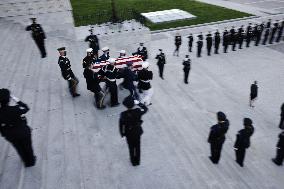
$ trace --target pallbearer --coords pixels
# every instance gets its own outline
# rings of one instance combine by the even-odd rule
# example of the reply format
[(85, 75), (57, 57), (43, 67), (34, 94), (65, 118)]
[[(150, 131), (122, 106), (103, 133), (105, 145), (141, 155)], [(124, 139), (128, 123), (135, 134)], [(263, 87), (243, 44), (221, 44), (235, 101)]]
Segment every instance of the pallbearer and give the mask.
[(148, 70), (149, 66), (149, 63), (147, 62), (143, 62), (142, 65), (142, 70), (138, 72), (138, 87), (140, 94), (140, 99), (141, 103), (145, 104), (147, 106), (151, 105), (151, 99), (153, 95), (153, 91), (154, 92), (150, 82), (153, 78), (153, 72)]
[(73, 97), (77, 97), (81, 95), (77, 93), (77, 86), (79, 82), (77, 78), (75, 76), (71, 68), (70, 60), (66, 57), (67, 54), (65, 46), (57, 49), (58, 50), (60, 55), (58, 61), (58, 63), (61, 69), (62, 77), (66, 80), (68, 81), (69, 89), (70, 93)]
[(110, 57), (109, 50), (110, 52), (109, 47), (104, 47), (102, 48), (103, 54), (99, 57), (98, 61), (101, 61), (99, 62), (103, 61), (107, 61)]
[(141, 56), (142, 56), (142, 60), (145, 61), (147, 58), (148, 60), (148, 53), (147, 49), (144, 45), (144, 43), (140, 43), (140, 45), (137, 50), (137, 53), (135, 53)]
[(85, 38), (85, 42), (89, 42), (89, 47), (93, 49), (93, 52), (96, 57), (98, 57), (98, 52), (100, 48), (99, 45), (99, 41), (97, 36), (93, 34), (93, 27), (90, 27), (92, 28), (88, 31), (90, 31), (90, 35)]

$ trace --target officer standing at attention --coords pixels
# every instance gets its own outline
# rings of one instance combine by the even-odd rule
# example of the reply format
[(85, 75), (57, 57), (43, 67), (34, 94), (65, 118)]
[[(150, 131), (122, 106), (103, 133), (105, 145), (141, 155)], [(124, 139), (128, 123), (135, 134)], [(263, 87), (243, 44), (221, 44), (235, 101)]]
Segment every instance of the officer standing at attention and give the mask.
[(284, 102), (281, 107), (281, 112), (280, 117), (281, 117), (280, 121), (279, 126), (280, 129), (284, 129)]
[(238, 30), (238, 37), (239, 49), (242, 49), (243, 42), (245, 34), (244, 31), (243, 26), (244, 28), (243, 24)]
[(44, 41), (46, 38), (45, 34), (41, 26), (41, 25), (36, 23), (36, 18), (31, 18), (31, 19), (33, 23), (30, 25), (26, 27), (26, 31), (32, 31), (32, 37), (34, 40), (41, 53), (41, 57), (44, 58), (48, 55), (46, 53)]
[(227, 133), (229, 126), (229, 122), (226, 117), (226, 116), (223, 112), (219, 112), (217, 114), (217, 118), (218, 122), (217, 124), (211, 127), (210, 132), (208, 139), (208, 143), (210, 143), (211, 149), (211, 155), (209, 158), (214, 164), (218, 164), (221, 154), (222, 147), (224, 142), (225, 142), (225, 134)]
[(250, 25), (252, 25), (250, 22), (247, 28), (246, 35), (246, 47), (248, 48), (250, 44), (252, 36), (252, 26)]
[(208, 56), (211, 56), (211, 50), (213, 42), (213, 39), (211, 34), (209, 30), (209, 34), (208, 32), (206, 39), (207, 43), (207, 52)]
[(229, 37), (230, 39), (229, 34), (230, 33), (226, 32), (226, 29), (225, 32), (223, 34), (223, 39), (224, 53), (227, 53), (227, 51), (229, 43)]
[(276, 32), (278, 28), (278, 24), (279, 25), (276, 21), (276, 24), (275, 22), (272, 28), (271, 33), (271, 34), (269, 42), (269, 44), (273, 44)]
[(266, 28), (270, 28), (271, 26), (271, 19), (268, 19), (268, 21), (266, 25)]
[(58, 50), (60, 55), (58, 61), (58, 63), (61, 69), (62, 77), (66, 80), (68, 81), (69, 89), (70, 92), (73, 97), (77, 97), (81, 95), (77, 93), (77, 86), (79, 82), (77, 78), (75, 76), (71, 68), (71, 65), (69, 60), (66, 56), (67, 52), (65, 47), (62, 47), (57, 49)]
[(253, 104), (255, 101), (258, 95), (258, 88), (257, 81), (253, 81), (255, 82), (251, 85), (250, 92), (250, 107), (254, 107)]
[(144, 62), (147, 58), (148, 60), (148, 52), (146, 47), (144, 47), (144, 43), (140, 43), (140, 47), (138, 47), (136, 55), (137, 54), (141, 56), (142, 56), (142, 59)]
[(191, 32), (190, 35), (188, 37), (189, 40), (188, 43), (189, 52), (192, 52), (192, 48), (194, 37), (193, 39), (193, 35)]
[(280, 42), (281, 39), (283, 34), (284, 24), (284, 20), (283, 20), (280, 27), (278, 29), (277, 37), (276, 42)]
[(230, 42), (232, 46), (232, 51), (235, 51), (236, 42), (236, 38), (234, 37), (236, 37), (236, 33), (235, 28), (233, 25), (230, 31)]
[(98, 61), (100, 62), (102, 61), (106, 61), (110, 58), (109, 51), (109, 47), (104, 47), (102, 48), (103, 54), (99, 57)]
[(246, 149), (249, 148), (250, 144), (250, 138), (254, 132), (254, 128), (252, 124), (252, 120), (249, 118), (244, 118), (243, 123), (245, 128), (239, 131), (238, 132), (234, 146), (235, 151), (236, 155), (236, 161), (242, 168), (245, 156)]
[(219, 30), (217, 29), (215, 33), (214, 40), (215, 52), (213, 53), (218, 54), (219, 54), (218, 50), (219, 51), (220, 40), (221, 41)]
[(264, 38), (262, 44), (265, 45), (266, 45), (270, 32), (270, 28), (266, 28), (265, 31)]
[(93, 27), (90, 27), (92, 28), (88, 31), (90, 31), (90, 35), (85, 38), (85, 42), (89, 42), (89, 48), (92, 48), (93, 50), (94, 55), (97, 57), (98, 57), (98, 52), (100, 48), (99, 45), (99, 41), (97, 36), (93, 34)]
[(279, 137), (279, 139), (277, 145), (277, 151), (276, 158), (273, 158), (272, 160), (276, 165), (281, 166), (282, 166), (284, 157), (284, 131), (280, 133), (278, 137)]
[(188, 84), (188, 78), (191, 67), (191, 61), (188, 54), (187, 56), (186, 54), (184, 61), (183, 59), (183, 64), (184, 68), (183, 66), (184, 76), (184, 83), (187, 84)]
[[(119, 123), (119, 129), (121, 137), (126, 137), (127, 142), (129, 150), (130, 158), (131, 162), (133, 166), (137, 166), (140, 165), (140, 142), (141, 136), (143, 133), (142, 125), (143, 121), (141, 119), (142, 115), (144, 115), (148, 110), (148, 108), (143, 104), (135, 100), (135, 103), (131, 96), (129, 96), (124, 99), (123, 104), (127, 109), (127, 110), (121, 113)], [(134, 108), (135, 104), (138, 104), (139, 108)]]
[(176, 33), (175, 40), (175, 44), (176, 48), (173, 54), (175, 57), (175, 55), (179, 56), (179, 49), (182, 43), (182, 39), (180, 34), (178, 33)]
[(115, 61), (117, 61), (113, 58), (111, 58), (107, 61), (109, 61), (109, 64), (104, 66), (99, 70), (98, 75), (102, 76), (105, 80), (106, 85), (107, 89), (109, 89), (110, 94), (111, 98), (111, 107), (114, 107), (119, 105), (120, 104), (118, 101), (117, 87), (116, 80), (119, 76), (118, 70), (115, 66)]
[(261, 25), (258, 25), (257, 28), (256, 33), (256, 37), (255, 46), (258, 46), (261, 39), (262, 31)]
[(201, 55), (203, 44), (203, 37), (202, 32), (199, 36), (198, 34), (197, 48), (197, 57), (201, 57)]
[(166, 60), (165, 55), (162, 50), (163, 49), (159, 49), (160, 53), (160, 54), (157, 55), (156, 58), (158, 60), (157, 64), (159, 69), (159, 75), (161, 79), (164, 79), (163, 75), (164, 65), (166, 64)]
[(87, 48), (89, 49), (86, 49), (87, 56), (83, 59), (82, 66), (84, 68), (86, 68), (87, 64), (90, 64), (88, 63), (92, 64), (96, 62), (97, 60), (93, 53), (93, 49), (91, 48)]
[[(14, 146), (14, 147), (24, 163), (25, 167), (29, 167), (34, 166), (36, 162), (36, 158), (33, 151), (32, 144), (31, 134), (31, 130), (27, 123), (26, 117), (24, 115), (29, 111), (29, 107), (24, 103), (16, 98), (10, 96), (10, 91), (7, 89), (0, 89), (0, 132), (3, 137)], [(11, 98), (16, 102), (17, 106), (9, 106), (10, 98)]]

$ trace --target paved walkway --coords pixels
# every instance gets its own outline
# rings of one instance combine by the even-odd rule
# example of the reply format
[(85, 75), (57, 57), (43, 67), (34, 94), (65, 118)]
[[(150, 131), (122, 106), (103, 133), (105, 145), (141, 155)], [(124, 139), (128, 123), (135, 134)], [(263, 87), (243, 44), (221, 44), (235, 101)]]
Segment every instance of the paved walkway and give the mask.
[[(40, 14), (36, 15), (46, 31), (48, 56), (46, 59), (41, 59), (37, 48), (24, 28), (29, 22), (29, 15), (0, 18), (0, 87), (8, 87), (17, 96), (31, 107), (31, 111), (27, 114), (29, 123), (33, 130), (34, 149), (38, 160), (36, 167), (25, 169), (15, 151), (7, 142), (0, 138), (0, 189), (7, 189), (134, 189), (185, 189), (189, 188), (200, 189), (216, 188), (221, 189), (282, 189), (284, 184), (283, 178), (284, 169), (271, 164), (270, 160), (275, 154), (275, 145), (277, 140), (280, 105), (283, 101), (284, 64), (280, 61), (284, 59), (284, 44), (254, 47), (216, 56), (196, 58), (195, 48), (192, 54), (192, 68), (189, 85), (183, 84), (181, 62), (187, 52), (186, 37), (189, 32), (197, 33), (233, 25), (242, 24), (243, 21), (205, 26), (182, 30), (183, 41), (180, 57), (173, 57), (174, 41), (173, 36), (176, 31), (171, 31), (153, 34), (146, 44), (150, 53), (151, 68), (154, 73), (153, 85), (155, 90), (153, 102), (143, 124), (144, 132), (142, 139), (142, 161), (140, 167), (132, 167), (128, 159), (128, 153), (125, 140), (120, 138), (117, 125), (120, 112), (126, 108), (122, 106), (98, 111), (93, 105), (93, 95), (86, 90), (86, 85), (82, 73), (81, 60), (85, 55), (86, 43), (76, 40), (70, 9), (64, 11)], [(208, 160), (209, 147), (206, 141), (210, 125), (215, 124), (215, 112), (221, 110), (226, 112), (231, 123), (219, 166), (213, 164)], [(246, 115), (253, 119), (256, 130), (252, 138), (252, 146), (248, 151), (244, 168), (240, 168), (234, 161), (233, 145), (236, 132), (242, 127), (242, 120)], [(56, 48), (66, 45), (73, 70), (80, 80), (79, 89), (81, 97), (72, 100), (67, 89), (67, 84), (61, 77), (60, 70), (57, 64), (57, 53)], [(168, 59), (165, 69), (165, 80), (159, 79), (154, 57), (159, 48), (163, 48)], [(249, 85), (255, 80), (259, 80), (260, 92), (258, 101), (254, 110), (248, 108)], [(124, 40), (127, 45), (115, 46), (117, 35), (108, 39), (112, 56), (117, 56), (117, 51), (125, 47), (130, 53), (136, 49), (137, 44)], [(119, 102), (127, 95), (127, 91), (119, 91)], [(266, 16), (252, 21), (258, 22), (271, 16)], [(49, 0), (43, 3), (49, 4)], [(103, 40), (101, 46), (105, 45)]]

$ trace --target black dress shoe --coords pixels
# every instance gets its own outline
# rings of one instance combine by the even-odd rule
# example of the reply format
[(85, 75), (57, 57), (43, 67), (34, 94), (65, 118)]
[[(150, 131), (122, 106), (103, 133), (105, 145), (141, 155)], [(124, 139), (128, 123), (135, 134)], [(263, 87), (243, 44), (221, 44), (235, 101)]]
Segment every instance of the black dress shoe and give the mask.
[(112, 104), (111, 107), (115, 107), (120, 105), (120, 103), (115, 103), (117, 104)]
[(72, 95), (75, 99), (75, 97), (79, 97), (81, 95), (77, 93)]
[(282, 166), (282, 164), (278, 162), (277, 162), (275, 158), (274, 159), (273, 157), (272, 162), (279, 166)]

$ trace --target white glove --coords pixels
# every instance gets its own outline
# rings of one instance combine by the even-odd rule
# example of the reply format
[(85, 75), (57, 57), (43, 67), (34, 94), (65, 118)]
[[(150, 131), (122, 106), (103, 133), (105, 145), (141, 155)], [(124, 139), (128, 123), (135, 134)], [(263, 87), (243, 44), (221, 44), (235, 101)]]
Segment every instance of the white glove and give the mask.
[(134, 100), (134, 104), (137, 105), (140, 103), (138, 100)]
[(16, 103), (20, 101), (19, 98), (16, 97), (11, 95), (12, 101), (13, 99)]

